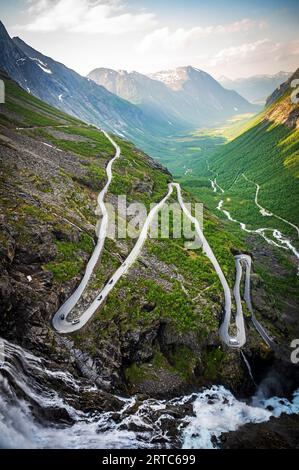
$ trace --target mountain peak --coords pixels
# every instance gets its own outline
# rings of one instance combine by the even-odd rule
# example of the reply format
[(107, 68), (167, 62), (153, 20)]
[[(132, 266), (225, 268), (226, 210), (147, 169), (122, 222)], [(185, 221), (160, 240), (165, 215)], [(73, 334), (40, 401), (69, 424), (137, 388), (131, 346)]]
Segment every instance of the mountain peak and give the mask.
[(197, 68), (190, 65), (186, 66), (181, 66), (174, 69), (161, 71), (150, 75), (150, 77), (154, 79), (162, 82), (168, 87), (175, 91), (181, 90), (186, 82), (194, 80), (199, 82), (203, 80), (217, 83), (209, 74), (198, 68)]
[(190, 65), (186, 66), (177, 67), (176, 70), (183, 70), (189, 73), (195, 72), (198, 73), (206, 73), (200, 69)]
[(20, 37), (17, 36), (12, 38), (13, 43), (18, 47), (26, 54), (30, 56), (30, 54), (33, 54), (42, 56), (43, 54), (36, 50), (20, 38)]
[(131, 71), (123, 69), (118, 69), (116, 70), (105, 67), (98, 67), (94, 69), (87, 75), (90, 78), (95, 79), (95, 77), (103, 74), (109, 76), (128, 76), (126, 77), (135, 76), (145, 76), (134, 70)]
[(0, 39), (9, 39), (10, 41), (10, 37), (4, 25), (1, 21), (0, 19)]
[(114, 70), (109, 68), (103, 67), (98, 67), (94, 69), (88, 74), (88, 76), (93, 74), (96, 73), (101, 73), (114, 74), (118, 73)]

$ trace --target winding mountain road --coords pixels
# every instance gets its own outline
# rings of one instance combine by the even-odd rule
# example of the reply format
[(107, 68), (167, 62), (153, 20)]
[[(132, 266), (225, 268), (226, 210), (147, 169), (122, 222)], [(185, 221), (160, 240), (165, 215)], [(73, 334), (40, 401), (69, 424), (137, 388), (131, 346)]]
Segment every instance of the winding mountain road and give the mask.
[(235, 256), (236, 278), (234, 289), (234, 294), (237, 310), (235, 319), (237, 332), (233, 337), (229, 335), (229, 329), (231, 324), (232, 304), (231, 291), (225, 276), (209, 244), (204, 235), (199, 222), (190, 212), (185, 205), (179, 183), (169, 183), (167, 193), (162, 200), (153, 207), (149, 213), (135, 245), (126, 259), (78, 319), (68, 321), (67, 317), (81, 297), (86, 287), (101, 254), (107, 234), (108, 222), (108, 214), (105, 204), (104, 199), (112, 179), (112, 166), (115, 159), (119, 158), (121, 153), (120, 148), (106, 132), (102, 131), (115, 148), (115, 155), (106, 167), (107, 177), (107, 183), (98, 196), (97, 214), (102, 214), (102, 219), (97, 232), (98, 242), (87, 265), (85, 273), (78, 287), (65, 303), (57, 311), (52, 320), (53, 326), (59, 333), (71, 333), (81, 329), (91, 318), (105, 300), (120, 278), (124, 275), (137, 259), (148, 236), (149, 229), (155, 217), (176, 188), (178, 201), (183, 212), (194, 225), (198, 239), (201, 243), (204, 252), (212, 263), (221, 283), (224, 294), (224, 316), (219, 331), (222, 341), (230, 347), (240, 348), (246, 343), (246, 333), (240, 293), (240, 284), (242, 276), (242, 263), (246, 264), (245, 292), (244, 298), (251, 315), (254, 325), (268, 345), (272, 341), (264, 329), (255, 318), (251, 304), (250, 291), (250, 281), (251, 259), (248, 255), (239, 255)]
[[(172, 184), (169, 184), (169, 189), (167, 195), (150, 211), (134, 247), (126, 259), (109, 280), (102, 290), (80, 317), (80, 321), (77, 323), (67, 321), (67, 316), (80, 298), (87, 284), (86, 279), (81, 289), (80, 287), (84, 278), (72, 296), (63, 304), (53, 318), (53, 325), (56, 330), (61, 333), (70, 333), (81, 329), (90, 319), (104, 301), (114, 287), (117, 282), (128, 270), (136, 260), (140, 253), (143, 245), (147, 238), (149, 228), (155, 216), (162, 207), (166, 200), (169, 198), (173, 191)], [(92, 273), (90, 265), (88, 268), (88, 280)], [(101, 225), (100, 236), (103, 231)], [(99, 252), (95, 257), (99, 258)]]
[[(94, 250), (87, 264), (84, 275), (79, 285), (73, 293), (59, 309), (53, 318), (52, 322), (55, 329), (62, 333), (66, 333), (74, 331), (79, 328), (75, 328), (70, 322), (66, 321), (66, 317), (78, 302), (82, 295), (89, 281), (103, 249), (107, 234), (108, 226), (108, 212), (104, 200), (112, 180), (112, 166), (115, 160), (120, 157), (120, 148), (106, 132), (102, 130), (104, 134), (111, 143), (115, 149), (115, 155), (109, 162), (106, 168), (107, 179), (107, 183), (98, 196), (98, 205), (96, 211), (97, 215), (102, 215), (101, 223), (97, 232), (98, 240)], [(80, 329), (90, 318), (90, 315), (83, 324), (84, 317), (80, 320)], [(65, 320), (61, 319), (65, 316)]]
[(236, 279), (234, 289), (234, 294), (236, 301), (237, 307), (236, 324), (240, 323), (242, 329), (244, 320), (242, 313), (242, 307), (239, 296), (240, 294), (240, 283), (242, 275), (242, 266), (245, 265), (246, 269), (245, 274), (245, 278), (244, 299), (246, 303), (247, 308), (250, 314), (253, 325), (269, 347), (274, 348), (274, 342), (265, 329), (256, 318), (254, 312), (252, 305), (250, 291), (250, 277), (252, 261), (251, 257), (249, 255), (241, 254), (236, 256), (235, 255), (236, 271)]

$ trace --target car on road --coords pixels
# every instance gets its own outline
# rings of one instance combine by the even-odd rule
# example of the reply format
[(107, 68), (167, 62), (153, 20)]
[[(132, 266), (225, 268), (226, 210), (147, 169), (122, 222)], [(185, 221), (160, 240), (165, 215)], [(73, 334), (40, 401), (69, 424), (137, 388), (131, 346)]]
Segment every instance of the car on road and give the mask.
[(60, 317), (61, 320), (64, 320), (65, 319), (65, 315), (63, 314), (61, 314)]
[(239, 341), (235, 338), (230, 338), (229, 340), (229, 344), (232, 346), (239, 346)]
[(103, 297), (101, 294), (98, 298), (98, 301), (101, 301)]
[(112, 278), (109, 282), (110, 286), (114, 281)]
[(80, 319), (75, 319), (71, 321), (72, 326), (73, 325), (77, 325), (76, 324), (80, 323)]

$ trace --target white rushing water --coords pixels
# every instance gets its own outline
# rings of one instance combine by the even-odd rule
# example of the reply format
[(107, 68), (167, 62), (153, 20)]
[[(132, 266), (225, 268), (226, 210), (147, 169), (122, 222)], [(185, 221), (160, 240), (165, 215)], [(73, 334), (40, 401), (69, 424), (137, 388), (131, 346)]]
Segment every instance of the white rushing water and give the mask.
[[(248, 423), (259, 423), (269, 420), (271, 416), (278, 416), (282, 413), (299, 413), (299, 390), (295, 393), (292, 401), (276, 397), (264, 398), (258, 395), (248, 403), (236, 399), (231, 392), (221, 386), (213, 386), (203, 391), (169, 400), (147, 399), (142, 401), (136, 397), (112, 397), (120, 403), (119, 410), (83, 412), (75, 408), (76, 399), (84, 393), (92, 392), (94, 396), (101, 396), (101, 391), (81, 383), (68, 372), (57, 370), (52, 370), (46, 360), (37, 357), (19, 347), (4, 341), (4, 360), (0, 365), (0, 448), (167, 448), (214, 448), (218, 446), (217, 441), (222, 433), (235, 430), (242, 425)], [(56, 418), (57, 410), (70, 418), (70, 425)]]
[(252, 370), (250, 364), (245, 355), (243, 351), (241, 350), (240, 352), (247, 369), (250, 377), (254, 385), (257, 386), (257, 385), (253, 376)]

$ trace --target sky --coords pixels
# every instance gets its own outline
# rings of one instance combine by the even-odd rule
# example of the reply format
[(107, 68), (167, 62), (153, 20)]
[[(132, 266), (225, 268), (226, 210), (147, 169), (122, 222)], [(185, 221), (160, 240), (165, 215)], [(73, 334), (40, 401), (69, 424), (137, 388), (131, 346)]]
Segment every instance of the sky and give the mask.
[(282, 71), (294, 71), (299, 65), (299, 0), (210, 0), (206, 1), (200, 0), (0, 0), (0, 18), (11, 36), (18, 36), (34, 48), (84, 75), (98, 67), (104, 67), (149, 73), (189, 65), (202, 69), (217, 78), (223, 75), (230, 78), (245, 77), (260, 74), (272, 74)]

